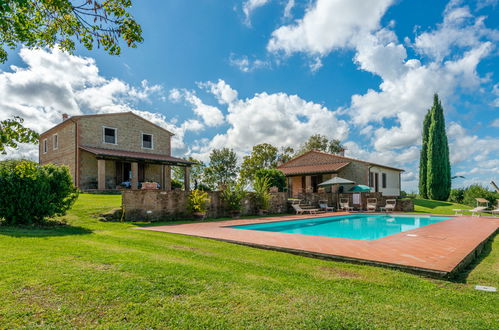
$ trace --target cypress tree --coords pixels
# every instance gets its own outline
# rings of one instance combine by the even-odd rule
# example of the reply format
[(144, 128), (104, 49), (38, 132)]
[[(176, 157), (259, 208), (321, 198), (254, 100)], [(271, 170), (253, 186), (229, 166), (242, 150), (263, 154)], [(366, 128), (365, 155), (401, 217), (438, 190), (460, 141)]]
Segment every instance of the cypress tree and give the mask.
[(428, 137), (427, 155), (428, 159), (427, 168), (427, 182), (426, 180), (428, 198), (435, 200), (447, 200), (450, 194), (451, 182), (451, 178), (448, 143), (445, 128), (445, 120), (442, 106), (436, 93), (434, 96), (434, 102), (431, 111), (431, 116)]
[(423, 123), (422, 140), (422, 144), (420, 157), (419, 176), (419, 193), (421, 198), (428, 199), (427, 188), (427, 174), (428, 152), (428, 138), (429, 128), (431, 120), (431, 109), (429, 109), (424, 119)]

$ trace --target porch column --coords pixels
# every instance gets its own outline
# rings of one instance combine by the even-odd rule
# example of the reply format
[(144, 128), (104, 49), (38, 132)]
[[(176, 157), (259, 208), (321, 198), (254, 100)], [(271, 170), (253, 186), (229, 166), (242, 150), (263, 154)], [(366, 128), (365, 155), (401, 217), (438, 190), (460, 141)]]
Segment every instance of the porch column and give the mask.
[(106, 176), (105, 175), (105, 160), (103, 159), (98, 159), (97, 161), (98, 173), (97, 177), (98, 185), (98, 190), (104, 190), (106, 189), (105, 180)]
[(160, 165), (160, 181), (159, 183), (161, 187), (160, 189), (163, 190), (165, 190), (165, 165)]
[(312, 183), (311, 176), (307, 175), (305, 178), (305, 192), (311, 192), (312, 188)]
[(172, 190), (171, 185), (171, 166), (165, 166), (165, 190), (170, 191)]
[(161, 165), (161, 180), (160, 184), (161, 186), (161, 190), (167, 191), (171, 190), (170, 173), (170, 167), (166, 165)]
[(185, 191), (189, 191), (190, 189), (190, 167), (186, 166), (185, 168), (184, 166), (184, 187)]
[(132, 162), (131, 165), (132, 178), (131, 179), (131, 188), (134, 189), (138, 189), (138, 163), (136, 162)]

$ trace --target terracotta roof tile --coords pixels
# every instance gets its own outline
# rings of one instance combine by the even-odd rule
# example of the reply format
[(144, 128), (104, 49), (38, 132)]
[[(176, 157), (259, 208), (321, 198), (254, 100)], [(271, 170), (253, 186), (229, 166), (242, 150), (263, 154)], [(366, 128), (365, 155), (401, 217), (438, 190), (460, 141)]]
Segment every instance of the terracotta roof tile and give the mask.
[(178, 163), (187, 165), (189, 164), (193, 164), (195, 163), (186, 160), (174, 157), (158, 154), (147, 153), (122, 150), (99, 148), (84, 146), (80, 146), (80, 149), (84, 150), (93, 154), (100, 156), (107, 156), (121, 158), (129, 158), (141, 160), (148, 160), (164, 162)]
[(328, 173), (337, 171), (351, 163), (349, 162), (337, 162), (339, 163), (323, 164), (311, 165), (297, 166), (283, 167), (277, 168), (281, 171), (286, 175), (302, 174), (313, 173)]
[(300, 166), (307, 166), (310, 164), (317, 164), (336, 163), (353, 162), (351, 161), (363, 163), (372, 166), (377, 166), (395, 170), (400, 171), (405, 171), (401, 169), (393, 167), (365, 161), (335, 154), (331, 154), (316, 150), (313, 150), (294, 158), (287, 162), (279, 166), (278, 165), (278, 169), (283, 170), (286, 168), (292, 167), (293, 165)]

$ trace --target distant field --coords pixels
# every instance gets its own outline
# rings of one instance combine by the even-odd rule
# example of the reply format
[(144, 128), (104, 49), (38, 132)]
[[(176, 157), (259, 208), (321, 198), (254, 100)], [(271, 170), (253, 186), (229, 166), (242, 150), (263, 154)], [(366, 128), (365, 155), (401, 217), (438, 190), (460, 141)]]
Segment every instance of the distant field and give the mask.
[[(499, 299), (497, 294), (473, 290), (475, 284), (499, 286), (499, 242), (497, 238), (487, 246), (477, 266), (457, 282), (435, 280), (383, 268), (319, 260), (279, 252), (262, 250), (206, 239), (164, 233), (136, 230), (134, 224), (99, 222), (95, 215), (119, 206), (120, 196), (83, 194), (65, 218), (69, 225), (49, 230), (32, 230), (0, 227), (0, 328), (31, 327), (177, 328), (392, 328), (476, 328), (489, 329), (498, 328)], [(416, 212), (451, 214), (455, 204), (416, 200)]]

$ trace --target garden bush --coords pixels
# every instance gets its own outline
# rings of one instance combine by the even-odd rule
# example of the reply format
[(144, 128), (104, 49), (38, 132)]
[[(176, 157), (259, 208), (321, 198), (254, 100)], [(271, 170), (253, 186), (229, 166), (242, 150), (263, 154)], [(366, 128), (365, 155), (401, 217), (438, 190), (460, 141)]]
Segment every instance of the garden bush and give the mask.
[(466, 188), (464, 192), (463, 204), (471, 206), (476, 206), (476, 202), (475, 198), (486, 198), (489, 202), (489, 206), (496, 205), (496, 199), (499, 199), (499, 193), (493, 192), (478, 184), (474, 184)]
[(42, 166), (34, 162), (26, 160), (13, 160), (0, 162), (0, 219), (2, 219), (4, 224), (11, 225), (24, 225), (41, 224), (48, 218), (56, 216), (64, 215), (71, 207), (77, 198), (78, 193), (73, 184), (69, 169), (65, 166), (59, 166), (51, 164)]
[(171, 189), (175, 190), (176, 189), (182, 189), (183, 187), (183, 182), (180, 181), (175, 179), (172, 179), (171, 182)]
[(286, 182), (285, 175), (280, 171), (276, 169), (260, 169), (255, 172), (255, 178), (260, 178), (264, 177), (268, 178), (268, 182), (270, 187), (277, 187), (281, 193), (286, 187)]
[(464, 198), (464, 194), (466, 190), (463, 188), (459, 188), (455, 189), (451, 189), (448, 201), (455, 203), (462, 204), (463, 204)]
[(207, 211), (210, 200), (208, 193), (200, 190), (195, 189), (190, 192), (188, 198), (188, 203), (187, 207), (190, 212), (195, 213), (206, 213)]
[(246, 195), (246, 193), (243, 188), (241, 184), (232, 184), (234, 183), (228, 185), (222, 192), (222, 198), (226, 205), (228, 211), (233, 212), (237, 212), (241, 210), (243, 205), (242, 202)]

